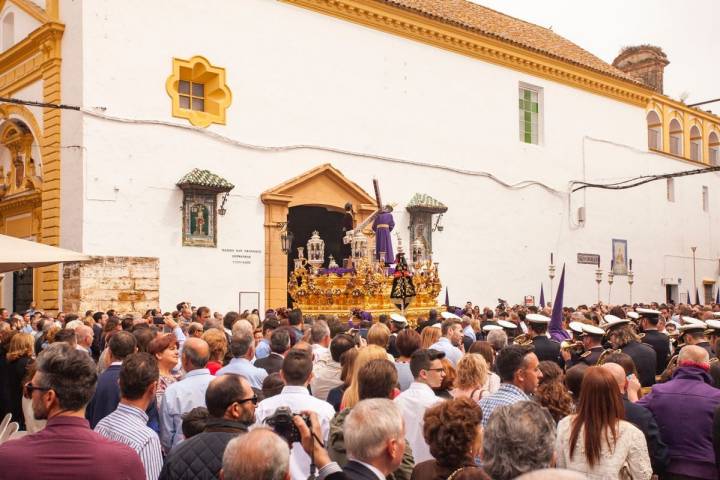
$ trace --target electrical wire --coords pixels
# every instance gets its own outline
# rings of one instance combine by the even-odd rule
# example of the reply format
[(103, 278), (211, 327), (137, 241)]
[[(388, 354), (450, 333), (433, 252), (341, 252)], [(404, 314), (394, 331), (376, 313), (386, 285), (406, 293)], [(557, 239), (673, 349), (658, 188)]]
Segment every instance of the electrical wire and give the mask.
[[(45, 108), (63, 109), (77, 111), (90, 116), (104, 120), (130, 124), (156, 125), (182, 129), (207, 136), (215, 140), (241, 148), (269, 152), (283, 152), (297, 150), (311, 150), (322, 151), (363, 158), (367, 158), (405, 165), (409, 165), (440, 170), (462, 175), (480, 177), (489, 179), (508, 189), (515, 190), (536, 186), (554, 195), (563, 196), (568, 194), (536, 180), (525, 180), (515, 183), (508, 183), (488, 172), (463, 169), (449, 166), (349, 150), (325, 146), (306, 144), (300, 144), (280, 146), (265, 146), (246, 143), (209, 130), (193, 126), (160, 120), (136, 119), (115, 116), (104, 113), (102, 107), (93, 109), (71, 105), (41, 102), (5, 97), (0, 97), (0, 102)], [(619, 182), (611, 183), (592, 183), (581, 181), (570, 181), (570, 193), (592, 188), (612, 190), (622, 190), (637, 187), (647, 183), (664, 179), (695, 175), (720, 171), (720, 166), (714, 166), (669, 174), (650, 175), (640, 176)], [(630, 148), (644, 154), (651, 153), (605, 140), (586, 137), (590, 140), (617, 145), (626, 148)]]
[(160, 120), (135, 119), (110, 115), (103, 112), (103, 108), (92, 109), (76, 106), (38, 102), (5, 97), (0, 97), (0, 102), (4, 102), (38, 107), (74, 110), (90, 116), (104, 120), (130, 124), (152, 125), (176, 128), (200, 134), (221, 142), (241, 148), (267, 152), (284, 152), (296, 150), (309, 150), (322, 151), (350, 156), (384, 161), (404, 165), (409, 165), (439, 170), (467, 176), (480, 177), (491, 180), (510, 190), (519, 190), (534, 186), (538, 187), (554, 195), (565, 196), (568, 192), (561, 191), (539, 181), (533, 180), (526, 180), (515, 183), (509, 183), (488, 172), (463, 169), (437, 164), (349, 150), (325, 146), (306, 144), (300, 144), (280, 146), (264, 146), (245, 143), (206, 129), (193, 126)]
[(664, 179), (675, 178), (715, 172), (720, 170), (720, 166), (713, 166), (711, 167), (702, 168), (667, 174), (651, 175), (638, 176), (621, 182), (601, 184), (576, 181), (572, 182), (572, 185), (581, 185), (572, 189), (572, 193), (589, 188), (594, 188), (612, 190), (620, 190), (632, 188), (648, 183)]

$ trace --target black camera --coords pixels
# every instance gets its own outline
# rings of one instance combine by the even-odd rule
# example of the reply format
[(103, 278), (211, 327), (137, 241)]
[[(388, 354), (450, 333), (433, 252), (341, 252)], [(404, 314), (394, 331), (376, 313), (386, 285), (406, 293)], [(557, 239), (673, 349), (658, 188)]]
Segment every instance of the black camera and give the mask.
[(264, 422), (273, 429), (274, 432), (283, 438), (291, 445), (295, 442), (300, 442), (300, 433), (293, 421), (293, 416), (300, 416), (305, 422), (309, 429), (312, 429), (310, 417), (306, 415), (297, 415), (293, 413), (289, 407), (283, 407), (278, 407), (273, 414), (265, 419)]
[(153, 324), (156, 325), (163, 325), (165, 324), (165, 320), (163, 316), (159, 315), (157, 315), (153, 317)]

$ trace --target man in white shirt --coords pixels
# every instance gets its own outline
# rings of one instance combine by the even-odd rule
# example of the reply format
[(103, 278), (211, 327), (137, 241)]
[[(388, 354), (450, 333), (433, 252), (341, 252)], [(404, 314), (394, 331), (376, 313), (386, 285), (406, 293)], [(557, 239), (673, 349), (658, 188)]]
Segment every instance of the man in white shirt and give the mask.
[(416, 464), (433, 458), (423, 435), (424, 413), (426, 409), (441, 401), (435, 394), (432, 389), (440, 386), (445, 375), (441, 360), (446, 355), (442, 352), (432, 349), (422, 349), (414, 352), (411, 357), (410, 364), (410, 369), (414, 379), (409, 388), (396, 397), (394, 401), (400, 408), (405, 424), (405, 435), (413, 453)]
[(453, 366), (456, 366), (458, 361), (462, 358), (463, 353), (458, 346), (462, 346), (462, 341), (463, 333), (461, 323), (457, 318), (446, 318), (441, 325), (441, 338), (434, 344), (428, 347), (445, 353), (446, 358), (452, 362)]
[[(278, 408), (283, 406), (288, 407), (296, 414), (305, 411), (316, 411), (319, 420), (322, 434), (321, 440), (324, 444), (328, 439), (330, 421), (335, 414), (334, 408), (328, 403), (311, 396), (308, 389), (312, 376), (313, 363), (311, 353), (305, 350), (292, 349), (287, 354), (280, 372), (281, 377), (286, 385), (280, 394), (264, 400), (257, 405), (256, 412), (256, 425), (263, 425), (266, 419), (275, 413)], [(299, 443), (294, 443), (291, 450), (290, 465), (290, 472), (292, 480), (305, 480), (309, 477), (311, 460)]]
[(342, 333), (335, 336), (330, 343), (329, 353), (324, 354), (314, 365), (313, 370), (313, 376), (311, 382), (311, 389), (312, 395), (321, 400), (326, 401), (330, 390), (343, 384), (341, 377), (342, 369), (340, 362), (341, 356), (350, 349), (355, 348), (355, 343), (353, 338), (349, 335)]
[(311, 343), (313, 354), (313, 362), (315, 363), (329, 351), (330, 340), (330, 330), (328, 324), (322, 320), (316, 320), (311, 327)]

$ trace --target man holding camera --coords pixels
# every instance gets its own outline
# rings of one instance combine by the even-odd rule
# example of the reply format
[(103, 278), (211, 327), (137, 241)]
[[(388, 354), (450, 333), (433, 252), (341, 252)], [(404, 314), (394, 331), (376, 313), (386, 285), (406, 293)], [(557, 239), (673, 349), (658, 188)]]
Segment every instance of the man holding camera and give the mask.
[[(311, 411), (300, 412), (304, 417), (295, 414), (291, 419), (301, 443), (296, 449), (302, 448), (314, 458), (320, 480), (383, 480), (391, 473), (397, 470), (402, 461), (405, 448), (403, 420), (399, 408), (389, 399), (372, 398), (360, 401), (352, 410), (347, 419), (346, 446), (351, 459), (343, 469), (336, 462), (332, 462), (326, 449), (316, 440), (322, 436), (321, 423), (316, 413)], [(288, 450), (282, 439), (267, 428), (257, 428), (250, 433), (229, 443), (224, 453), (222, 476), (223, 480), (243, 480), (249, 478), (289, 478), (292, 468), (288, 460)]]
[[(334, 408), (328, 403), (310, 395), (308, 387), (312, 379), (313, 361), (311, 353), (305, 350), (293, 349), (286, 354), (280, 374), (286, 386), (285, 386), (280, 394), (264, 400), (258, 404), (256, 412), (256, 423), (260, 425), (267, 424), (266, 419), (273, 417), (279, 407), (287, 407), (295, 414), (305, 411), (313, 411), (317, 413), (320, 428), (322, 434), (321, 439), (324, 444), (328, 436), (330, 421), (335, 413)], [(302, 449), (299, 445), (292, 445), (290, 460), (290, 472), (292, 480), (305, 480), (309, 477), (311, 459)]]
[(242, 376), (234, 374), (227, 374), (212, 379), (206, 390), (205, 400), (209, 415), (205, 431), (182, 442), (173, 448), (167, 457), (159, 478), (165, 480), (192, 478), (216, 478), (222, 467), (222, 455), (228, 443), (238, 435), (246, 433), (254, 421), (257, 398), (250, 385)]

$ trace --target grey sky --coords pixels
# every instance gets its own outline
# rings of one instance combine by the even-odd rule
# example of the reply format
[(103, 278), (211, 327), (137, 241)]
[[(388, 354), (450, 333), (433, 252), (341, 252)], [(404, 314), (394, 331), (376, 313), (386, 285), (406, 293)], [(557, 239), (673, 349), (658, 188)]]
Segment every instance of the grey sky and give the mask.
[[(515, 17), (546, 27), (552, 27), (553, 31), (572, 41), (610, 64), (622, 47), (646, 43), (661, 46), (671, 62), (666, 68), (664, 78), (665, 92), (668, 96), (678, 99), (683, 92), (687, 92), (687, 104), (720, 97), (720, 0), (688, 0), (681, 2), (666, 0), (606, 0), (602, 2), (593, 2), (573, 0), (472, 0), (477, 3)], [(720, 115), (720, 101), (703, 107)]]

